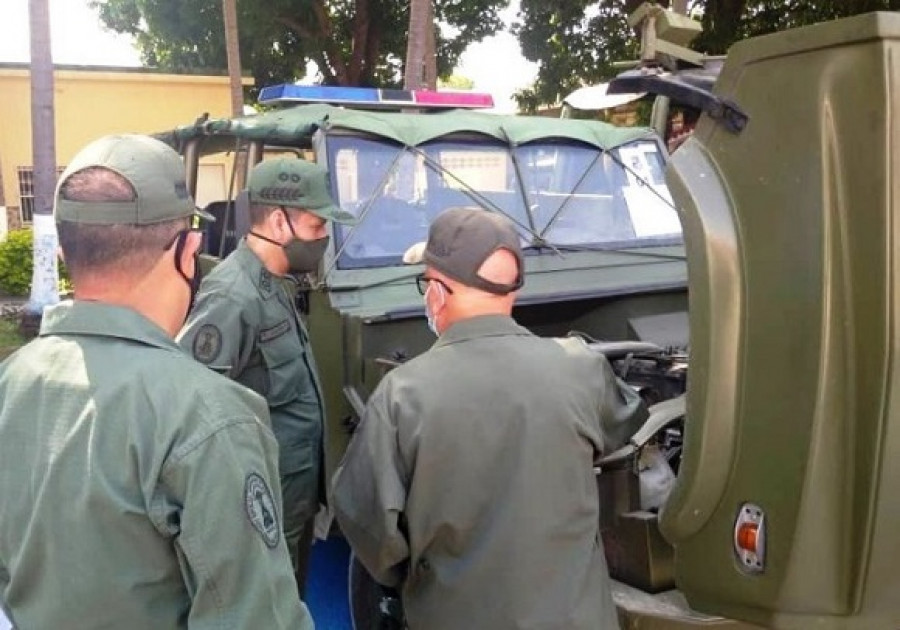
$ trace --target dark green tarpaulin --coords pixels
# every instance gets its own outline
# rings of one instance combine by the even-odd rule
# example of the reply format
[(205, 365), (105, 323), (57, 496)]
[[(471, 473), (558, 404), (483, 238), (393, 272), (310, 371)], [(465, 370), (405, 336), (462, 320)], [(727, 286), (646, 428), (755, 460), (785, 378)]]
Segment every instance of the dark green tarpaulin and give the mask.
[(300, 106), (234, 119), (209, 119), (156, 135), (178, 149), (186, 141), (200, 137), (206, 138), (200, 150), (204, 154), (233, 150), (236, 140), (252, 141), (263, 140), (267, 145), (290, 146), (309, 146), (311, 136), (319, 129), (345, 129), (371, 134), (409, 146), (416, 146), (438, 138), (459, 134), (480, 134), (514, 145), (552, 138), (562, 138), (582, 142), (607, 150), (643, 137), (654, 137), (652, 130), (645, 128), (623, 128), (596, 121), (527, 116), (502, 115), (458, 110), (427, 114), (363, 111), (316, 104)]

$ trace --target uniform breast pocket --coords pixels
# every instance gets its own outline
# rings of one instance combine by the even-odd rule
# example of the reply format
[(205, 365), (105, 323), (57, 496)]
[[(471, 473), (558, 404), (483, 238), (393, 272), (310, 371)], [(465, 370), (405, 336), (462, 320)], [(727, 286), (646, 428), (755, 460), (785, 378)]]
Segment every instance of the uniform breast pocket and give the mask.
[(273, 339), (260, 341), (259, 348), (263, 358), (268, 378), (268, 392), (266, 397), (271, 407), (276, 407), (290, 402), (297, 397), (305, 369), (304, 350), (294, 330), (290, 328), (287, 332)]

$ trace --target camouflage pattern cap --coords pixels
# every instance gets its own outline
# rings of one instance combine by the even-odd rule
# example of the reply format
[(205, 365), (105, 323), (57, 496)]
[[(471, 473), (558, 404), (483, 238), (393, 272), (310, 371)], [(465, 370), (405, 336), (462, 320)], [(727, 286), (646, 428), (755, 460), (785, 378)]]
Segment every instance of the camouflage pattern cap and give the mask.
[(357, 222), (355, 216), (339, 208), (334, 202), (329, 192), (328, 174), (326, 169), (316, 164), (295, 158), (280, 158), (262, 161), (250, 171), (248, 187), (250, 203), (261, 205), (290, 207), (308, 211), (324, 219), (346, 224), (353, 224)]
[[(56, 189), (54, 211), (56, 221), (104, 225), (123, 224), (146, 225), (195, 216), (214, 222), (213, 216), (197, 208), (187, 189), (183, 163), (179, 155), (165, 143), (147, 136), (130, 134), (105, 136), (90, 143), (75, 156), (61, 176)], [(128, 181), (135, 193), (132, 201), (87, 202), (63, 199), (64, 185), (73, 174), (94, 167), (107, 169), (118, 174)]]

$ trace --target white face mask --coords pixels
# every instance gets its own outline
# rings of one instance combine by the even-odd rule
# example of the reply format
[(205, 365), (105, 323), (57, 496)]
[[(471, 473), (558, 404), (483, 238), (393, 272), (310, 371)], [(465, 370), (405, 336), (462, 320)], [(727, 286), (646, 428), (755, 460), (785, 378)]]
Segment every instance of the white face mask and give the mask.
[(435, 336), (441, 335), (437, 328), (437, 327), (435, 314), (429, 309), (428, 302), (428, 295), (434, 286), (437, 286), (440, 292), (441, 298), (441, 303), (440, 307), (442, 308), (445, 303), (446, 298), (443, 287), (440, 283), (434, 282), (429, 282), (424, 296), (423, 297), (424, 300), (428, 326)]

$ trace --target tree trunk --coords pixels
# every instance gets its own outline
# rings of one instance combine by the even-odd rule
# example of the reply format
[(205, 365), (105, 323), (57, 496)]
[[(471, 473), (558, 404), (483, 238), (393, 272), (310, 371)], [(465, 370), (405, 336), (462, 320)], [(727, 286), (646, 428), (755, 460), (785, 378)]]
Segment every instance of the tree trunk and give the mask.
[[(225, 36), (227, 64), (229, 76), (232, 116), (243, 116), (244, 101), (243, 96), (242, 73), (239, 44), (239, 35), (237, 13), (237, 0), (222, 0)], [(235, 176), (234, 181), (236, 190), (242, 190), (246, 177), (246, 154), (242, 146), (235, 156), (234, 161)]]
[(9, 226), (8, 223), (8, 212), (6, 207), (5, 198), (2, 164), (2, 158), (0, 158), (0, 242), (4, 241), (7, 235)]
[(408, 32), (408, 42), (404, 78), (404, 87), (409, 90), (421, 89), (426, 87), (425, 78), (425, 57), (427, 49), (428, 30), (433, 28), (433, 21), (429, 22), (431, 0), (410, 0), (410, 18)]
[(225, 35), (227, 66), (229, 75), (232, 116), (243, 116), (243, 92), (237, 14), (236, 0), (223, 0), (223, 16)]
[(433, 0), (427, 1), (428, 9), (425, 53), (424, 56), (424, 81), (427, 88), (431, 90), (437, 90), (436, 49), (434, 7)]
[(58, 239), (52, 213), (57, 172), (55, 146), (54, 82), (50, 35), (49, 0), (29, 0), (31, 52), (30, 74), (31, 84), (31, 112), (34, 201), (33, 225), (34, 233), (33, 272), (30, 298), (25, 310), (33, 317), (39, 317), (44, 307), (59, 302), (57, 261)]

